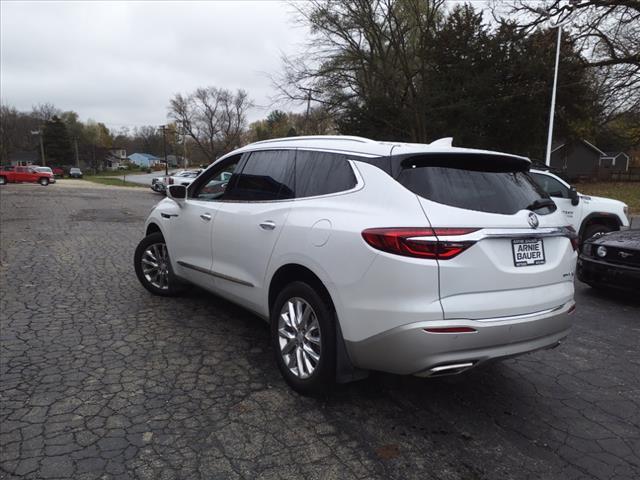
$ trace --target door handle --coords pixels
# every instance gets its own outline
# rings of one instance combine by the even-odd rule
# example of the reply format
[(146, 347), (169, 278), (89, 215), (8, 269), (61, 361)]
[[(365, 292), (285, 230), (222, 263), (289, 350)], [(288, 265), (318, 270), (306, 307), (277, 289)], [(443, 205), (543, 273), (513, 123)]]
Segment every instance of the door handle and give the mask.
[(274, 230), (276, 226), (275, 222), (271, 221), (264, 221), (259, 224), (260, 227), (265, 230)]
[(200, 215), (200, 218), (206, 221), (210, 221), (212, 218), (211, 214), (207, 213), (205, 213)]

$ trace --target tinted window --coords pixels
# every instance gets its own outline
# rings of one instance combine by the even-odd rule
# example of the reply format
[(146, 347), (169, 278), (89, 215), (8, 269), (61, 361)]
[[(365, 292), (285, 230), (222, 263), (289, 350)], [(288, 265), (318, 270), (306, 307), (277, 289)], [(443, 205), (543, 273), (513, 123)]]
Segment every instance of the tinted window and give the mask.
[[(400, 183), (413, 192), (425, 198), (443, 204), (470, 210), (502, 214), (513, 214), (528, 207), (536, 200), (548, 197), (525, 171), (515, 170), (507, 164), (501, 168), (499, 159), (483, 161), (487, 159), (480, 158), (474, 163), (466, 159), (460, 162), (450, 156), (447, 159), (447, 167), (442, 162), (425, 159), (405, 163), (397, 179)], [(535, 211), (540, 214), (550, 213), (555, 207), (545, 207)]]
[(298, 151), (296, 157), (296, 197), (305, 197), (328, 194), (348, 190), (352, 188), (356, 185), (356, 179), (351, 167), (346, 159), (344, 155), (321, 152), (303, 151)]
[(535, 173), (530, 173), (535, 182), (546, 192), (551, 196), (556, 197), (565, 198), (569, 198), (569, 189), (559, 181), (552, 177), (547, 175)]
[(230, 180), (231, 187), (224, 198), (228, 200), (239, 200), (262, 201), (294, 198), (294, 192), (295, 152), (286, 150), (274, 151), (251, 152), (241, 173)]

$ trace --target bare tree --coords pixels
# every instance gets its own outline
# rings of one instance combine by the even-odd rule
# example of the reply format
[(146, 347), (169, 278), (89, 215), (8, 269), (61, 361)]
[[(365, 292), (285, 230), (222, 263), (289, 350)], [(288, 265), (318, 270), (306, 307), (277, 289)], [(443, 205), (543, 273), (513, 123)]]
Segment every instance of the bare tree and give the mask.
[(39, 120), (43, 124), (51, 120), (55, 116), (60, 117), (63, 112), (52, 104), (53, 103), (46, 103), (38, 104), (32, 107), (32, 111), (31, 116)]
[(549, 21), (555, 24), (570, 20), (565, 27), (586, 59), (586, 65), (594, 72), (604, 112), (603, 123), (609, 122), (620, 115), (640, 111), (640, 0), (549, 0), (545, 2), (531, 2), (524, 0), (514, 0), (506, 10), (508, 16), (516, 20), (520, 27), (528, 31), (534, 29), (547, 26)]
[(311, 29), (311, 39), (304, 54), (283, 58), (283, 73), (273, 81), (280, 94), (280, 99), (301, 102), (316, 101), (328, 111), (344, 113), (347, 109), (362, 116), (364, 123), (380, 125), (378, 130), (381, 134), (423, 142), (428, 138), (424, 97), (426, 81), (430, 74), (429, 58), (433, 48), (433, 37), (444, 14), (444, 0), (355, 0), (347, 2), (336, 2), (332, 0), (312, 0), (294, 5), (298, 12), (300, 22)]
[(244, 131), (247, 123), (246, 116), (248, 109), (252, 107), (252, 103), (246, 91), (240, 89), (235, 93), (222, 88), (208, 87), (199, 89), (187, 95), (177, 94), (170, 100), (169, 117), (178, 123), (186, 134), (192, 139), (199, 150), (205, 155), (209, 162), (213, 162), (222, 154), (241, 145)]

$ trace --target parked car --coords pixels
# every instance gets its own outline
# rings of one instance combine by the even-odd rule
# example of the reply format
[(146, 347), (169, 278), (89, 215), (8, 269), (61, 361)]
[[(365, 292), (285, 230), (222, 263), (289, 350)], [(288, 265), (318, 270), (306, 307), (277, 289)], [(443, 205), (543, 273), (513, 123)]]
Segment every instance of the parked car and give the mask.
[(151, 189), (159, 193), (164, 193), (166, 190), (166, 186), (164, 182), (164, 177), (153, 177), (151, 183)]
[(58, 167), (52, 167), (52, 173), (53, 173), (55, 177), (63, 178), (64, 176), (64, 171), (62, 168)]
[(80, 168), (72, 167), (74, 168), (70, 168), (69, 173), (69, 177), (72, 178), (83, 178), (83, 174)]
[(197, 170), (187, 170), (181, 171), (170, 176), (165, 178), (164, 181), (165, 185), (170, 185), (175, 184), (188, 186), (203, 170), (199, 169)]
[(54, 183), (56, 182), (55, 175), (52, 169), (52, 168), (44, 166), (39, 166), (35, 168), (37, 172), (42, 172), (49, 173), (51, 174), (50, 183)]
[(38, 183), (45, 186), (55, 182), (55, 179), (53, 175), (50, 171), (39, 171), (39, 169), (44, 167), (32, 166), (9, 166), (7, 167), (0, 167), (0, 185), (3, 185), (7, 183), (18, 183), (22, 182), (29, 183)]
[(279, 369), (290, 386), (303, 394), (328, 390), (333, 383), (357, 379), (372, 370), (426, 377), (460, 373), (489, 361), (555, 346), (568, 335), (574, 308), (574, 276), (577, 254), (577, 236), (549, 196), (529, 177), (529, 159), (502, 153), (453, 147), (447, 138), (428, 145), (379, 142), (357, 137), (323, 136), (280, 139), (258, 142), (229, 153), (210, 166), (189, 185), (168, 185), (168, 197), (159, 202), (147, 218), (144, 237), (134, 253), (135, 270), (140, 283), (153, 294), (164, 296), (178, 295), (185, 284), (192, 283), (245, 307), (270, 322), (273, 347)]
[(532, 169), (531, 176), (548, 194), (566, 217), (572, 227), (578, 232), (581, 243), (582, 242), (597, 234), (620, 230), (629, 229), (628, 206), (624, 203), (617, 200), (602, 197), (583, 195), (559, 177), (547, 171)]
[(577, 275), (579, 280), (595, 288), (612, 287), (640, 292), (640, 230), (628, 230), (596, 235), (585, 241), (582, 247), (577, 266)]

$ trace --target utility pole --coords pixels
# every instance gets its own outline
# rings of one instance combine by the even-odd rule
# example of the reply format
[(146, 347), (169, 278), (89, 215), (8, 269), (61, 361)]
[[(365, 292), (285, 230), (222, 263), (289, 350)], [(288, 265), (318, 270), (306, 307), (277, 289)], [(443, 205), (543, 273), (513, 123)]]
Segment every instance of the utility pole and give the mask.
[(43, 128), (41, 127), (40, 126), (39, 130), (30, 131), (31, 135), (38, 135), (39, 137), (40, 148), (41, 160), (42, 166), (46, 166), (45, 154), (44, 150), (43, 139)]
[(181, 122), (182, 132), (183, 152), (183, 166), (186, 171), (187, 168), (187, 161), (186, 140), (186, 130), (184, 122), (185, 121)]
[(307, 88), (301, 87), (301, 90), (303, 90), (307, 92), (307, 106), (305, 118), (305, 130), (304, 134), (307, 135), (309, 134), (309, 129), (308, 127), (310, 111), (310, 106), (312, 97), (312, 93), (322, 93), (319, 91), (311, 88)]
[(163, 125), (158, 128), (162, 130), (163, 138), (163, 148), (164, 154), (165, 170), (165, 174), (167, 177), (169, 176), (168, 171), (167, 149), (166, 140), (166, 125)]
[(40, 145), (42, 164), (44, 166), (46, 166), (46, 162), (44, 150), (43, 137), (43, 132), (41, 129), (39, 132), (40, 141)]
[[(569, 0), (569, 12), (563, 21), (549, 26), (549, 29), (557, 28), (557, 40), (554, 72), (554, 76), (550, 109), (547, 145), (545, 157), (545, 165), (550, 167), (552, 142), (556, 99), (557, 84), (559, 67), (559, 62), (561, 47), (561, 43), (562, 27), (570, 22), (569, 17), (574, 6), (580, 3), (580, 0)], [(536, 12), (551, 19), (551, 14), (543, 9), (537, 8)]]
[(76, 167), (79, 168), (79, 159), (78, 146), (77, 135), (74, 139), (75, 153)]
[(545, 162), (546, 166), (550, 166), (553, 131), (556, 97), (557, 84), (559, 65), (559, 61), (561, 45), (562, 24), (550, 28), (557, 28), (557, 41), (555, 62), (553, 86), (552, 89), (552, 96), (550, 110), (548, 134), (546, 153)]

